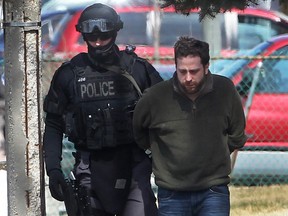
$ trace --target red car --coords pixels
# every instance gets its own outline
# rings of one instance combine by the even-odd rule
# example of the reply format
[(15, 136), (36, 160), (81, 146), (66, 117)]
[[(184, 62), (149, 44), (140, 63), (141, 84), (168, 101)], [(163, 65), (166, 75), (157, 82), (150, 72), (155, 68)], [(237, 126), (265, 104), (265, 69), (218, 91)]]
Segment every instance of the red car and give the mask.
[[(160, 10), (160, 16), (157, 17), (153, 6), (135, 6), (131, 7), (115, 7), (124, 23), (124, 29), (119, 30), (117, 41), (121, 48), (124, 48), (126, 44), (131, 44), (136, 45), (136, 53), (141, 56), (148, 59), (157, 58), (164, 62), (173, 58), (173, 45), (180, 35), (190, 35), (196, 38), (201, 39), (205, 38), (203, 33), (207, 30), (202, 22), (200, 24), (198, 13), (193, 10), (189, 16), (175, 13), (172, 7)], [(214, 26), (208, 32), (214, 36), (215, 32), (221, 28), (221, 36), (217, 42), (211, 44), (211, 51), (215, 50), (216, 45), (221, 46), (222, 54), (229, 50), (242, 50), (249, 49), (273, 36), (288, 32), (288, 17), (279, 12), (269, 11), (252, 8), (248, 8), (243, 11), (236, 10), (223, 14), (219, 14), (215, 20), (210, 20), (210, 26)], [(50, 54), (57, 58), (68, 58), (76, 53), (86, 51), (86, 46), (80, 34), (75, 31), (75, 26), (82, 10), (87, 6), (87, 3), (81, 5), (51, 12), (42, 12), (42, 28), (43, 50), (44, 54)], [(155, 37), (153, 26), (157, 26), (159, 22), (159, 40)]]

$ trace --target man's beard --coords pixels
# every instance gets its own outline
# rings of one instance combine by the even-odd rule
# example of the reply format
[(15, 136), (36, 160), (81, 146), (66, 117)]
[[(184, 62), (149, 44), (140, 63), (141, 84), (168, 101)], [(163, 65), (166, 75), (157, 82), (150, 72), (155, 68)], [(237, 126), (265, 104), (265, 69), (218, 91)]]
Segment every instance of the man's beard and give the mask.
[(204, 77), (199, 81), (201, 82), (197, 83), (193, 82), (189, 84), (187, 83), (183, 85), (182, 86), (183, 89), (186, 94), (196, 94), (200, 92), (204, 85), (206, 79), (206, 75), (204, 75)]

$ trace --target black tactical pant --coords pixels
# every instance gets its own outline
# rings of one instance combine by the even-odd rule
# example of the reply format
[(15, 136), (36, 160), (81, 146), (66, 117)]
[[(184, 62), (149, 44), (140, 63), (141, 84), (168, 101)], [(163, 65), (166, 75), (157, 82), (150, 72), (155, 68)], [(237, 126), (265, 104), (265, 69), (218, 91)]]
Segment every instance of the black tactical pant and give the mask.
[[(151, 173), (149, 171), (151, 168), (151, 162), (149, 158), (145, 158), (143, 161), (139, 162), (133, 167), (132, 174), (132, 179), (129, 193), (122, 212), (116, 216), (157, 216), (157, 212), (156, 199), (154, 195), (153, 191), (151, 187), (150, 180)], [(97, 197), (97, 195), (91, 188), (91, 172), (89, 168), (90, 160), (90, 154), (87, 152), (81, 152), (81, 156), (77, 159), (81, 161), (76, 165), (75, 170), (75, 175), (78, 182), (78, 196), (79, 208), (81, 212), (79, 215), (88, 216), (114, 216), (114, 214), (109, 213), (105, 212), (103, 206)]]

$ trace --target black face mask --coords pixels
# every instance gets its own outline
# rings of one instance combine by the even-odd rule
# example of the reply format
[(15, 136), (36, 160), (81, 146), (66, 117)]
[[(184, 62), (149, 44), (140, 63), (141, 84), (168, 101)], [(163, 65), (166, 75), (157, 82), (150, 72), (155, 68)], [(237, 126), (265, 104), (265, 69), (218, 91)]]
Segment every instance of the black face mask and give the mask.
[[(116, 32), (113, 33), (109, 33), (91, 34), (84, 34), (83, 36), (88, 46), (88, 52), (89, 56), (93, 59), (93, 61), (101, 63), (107, 63), (112, 62), (115, 56), (115, 52), (114, 47), (117, 34)], [(107, 45), (103, 46), (94, 47), (89, 44), (88, 41), (95, 41), (99, 38), (101, 40), (108, 40), (106, 39), (112, 38), (110, 42)]]

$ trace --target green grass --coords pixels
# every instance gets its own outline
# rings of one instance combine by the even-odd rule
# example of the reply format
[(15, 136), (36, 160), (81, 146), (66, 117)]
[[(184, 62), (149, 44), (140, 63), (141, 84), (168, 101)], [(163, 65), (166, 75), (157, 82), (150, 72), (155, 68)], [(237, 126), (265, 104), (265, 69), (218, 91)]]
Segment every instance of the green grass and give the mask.
[(272, 185), (274, 186), (240, 187), (230, 186), (231, 200), (231, 216), (288, 216), (288, 185)]

